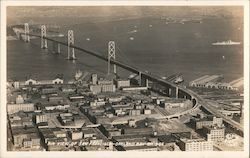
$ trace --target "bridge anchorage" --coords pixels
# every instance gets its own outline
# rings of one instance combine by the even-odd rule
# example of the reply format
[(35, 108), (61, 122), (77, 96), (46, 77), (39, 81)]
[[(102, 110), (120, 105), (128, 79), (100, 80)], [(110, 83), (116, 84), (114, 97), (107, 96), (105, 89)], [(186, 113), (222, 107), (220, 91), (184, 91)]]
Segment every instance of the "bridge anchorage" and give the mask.
[(24, 41), (26, 42), (30, 42), (29, 29), (29, 25), (30, 24), (26, 23), (24, 25)]
[(73, 45), (74, 45), (74, 37), (73, 30), (68, 30), (68, 55), (67, 59), (70, 60), (76, 60), (75, 51), (74, 53), (74, 48), (70, 47)]
[(47, 26), (43, 25), (41, 27), (41, 48), (43, 49), (47, 49), (48, 47), (48, 45), (46, 37), (46, 27)]

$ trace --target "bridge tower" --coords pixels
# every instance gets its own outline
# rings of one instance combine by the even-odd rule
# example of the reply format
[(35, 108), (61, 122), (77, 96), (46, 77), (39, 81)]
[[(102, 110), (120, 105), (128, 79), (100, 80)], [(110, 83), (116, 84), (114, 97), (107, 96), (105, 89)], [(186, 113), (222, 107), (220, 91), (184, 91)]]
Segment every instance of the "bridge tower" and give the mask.
[(67, 59), (70, 60), (75, 60), (76, 59), (75, 55), (74, 48), (69, 47), (72, 45), (74, 45), (74, 37), (73, 30), (68, 30), (68, 55)]
[(30, 42), (29, 29), (29, 25), (30, 24), (26, 23), (24, 25), (24, 35), (25, 33), (24, 40), (26, 42)]
[(46, 27), (47, 26), (43, 25), (41, 27), (41, 48), (43, 49), (47, 49), (48, 48), (47, 39), (45, 39), (46, 37)]
[[(110, 74), (111, 62), (111, 60), (114, 60), (114, 62), (116, 57), (115, 54), (115, 42), (113, 41), (109, 41), (108, 46), (108, 76)], [(116, 70), (116, 66), (114, 63), (113, 67), (113, 71), (115, 75), (117, 73)]]

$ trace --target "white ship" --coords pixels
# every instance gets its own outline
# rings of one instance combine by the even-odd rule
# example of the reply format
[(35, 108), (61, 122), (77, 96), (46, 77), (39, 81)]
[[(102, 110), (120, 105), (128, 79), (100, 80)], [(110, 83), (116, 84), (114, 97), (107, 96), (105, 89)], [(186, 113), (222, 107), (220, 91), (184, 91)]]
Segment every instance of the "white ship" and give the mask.
[(227, 40), (229, 41), (225, 41), (212, 43), (212, 45), (239, 45), (242, 43), (240, 42), (235, 42), (231, 40)]

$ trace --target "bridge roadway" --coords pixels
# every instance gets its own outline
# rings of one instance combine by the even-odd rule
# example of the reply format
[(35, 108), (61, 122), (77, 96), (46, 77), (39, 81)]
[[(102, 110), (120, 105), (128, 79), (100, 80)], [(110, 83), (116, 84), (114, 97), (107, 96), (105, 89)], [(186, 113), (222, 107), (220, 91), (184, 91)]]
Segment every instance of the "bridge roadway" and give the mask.
[[(180, 91), (182, 91), (190, 95), (191, 97), (192, 98), (196, 100), (196, 105), (193, 106), (196, 107), (199, 105), (200, 105), (209, 112), (217, 117), (219, 117), (223, 118), (223, 121), (235, 128), (241, 132), (244, 133), (244, 129), (243, 128), (240, 124), (225, 116), (216, 109), (207, 101), (194, 92), (188, 89), (177, 85), (165, 80), (161, 79), (162, 78), (158, 76), (150, 73), (146, 71), (142, 71), (137, 68), (133, 67), (121, 62), (117, 61), (111, 60), (111, 63), (116, 65), (129, 71), (138, 74), (140, 74), (142, 77), (155, 82), (164, 86), (178, 87)], [(88, 54), (96, 57), (102, 60), (107, 61), (108, 61), (108, 58), (101, 55), (93, 51), (87, 50), (80, 47), (74, 45), (70, 45), (70, 47), (84, 52)], [(43, 38), (56, 43), (66, 46), (68, 46), (67, 42), (65, 42), (57, 41), (57, 40), (45, 37), (43, 37)], [(26, 35), (34, 36), (40, 38), (42, 37), (39, 35), (32, 34), (28, 34)], [(182, 115), (186, 114), (184, 113), (180, 114)], [(21, 33), (19, 34), (23, 34), (25, 33)]]

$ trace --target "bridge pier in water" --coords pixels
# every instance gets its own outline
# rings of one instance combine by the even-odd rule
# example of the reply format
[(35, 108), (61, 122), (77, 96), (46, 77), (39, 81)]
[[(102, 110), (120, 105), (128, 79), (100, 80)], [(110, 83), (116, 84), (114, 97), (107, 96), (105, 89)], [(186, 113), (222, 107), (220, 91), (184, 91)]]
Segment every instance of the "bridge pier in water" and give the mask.
[(53, 52), (59, 54), (61, 53), (60, 44), (60, 43), (53, 41), (52, 46), (53, 44)]

